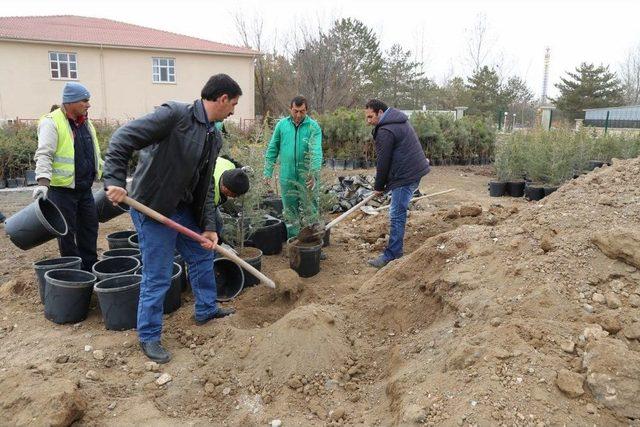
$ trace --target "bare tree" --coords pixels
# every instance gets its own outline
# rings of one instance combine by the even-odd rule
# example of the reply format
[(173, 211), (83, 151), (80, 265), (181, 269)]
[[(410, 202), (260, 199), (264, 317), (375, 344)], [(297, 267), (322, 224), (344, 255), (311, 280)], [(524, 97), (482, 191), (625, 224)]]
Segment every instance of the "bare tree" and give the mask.
[(640, 44), (639, 44), (629, 50), (625, 59), (620, 65), (619, 70), (619, 74), (623, 91), (623, 98), (625, 103), (630, 104), (636, 104), (640, 103)]
[(476, 20), (472, 27), (465, 29), (468, 59), (472, 67), (474, 72), (487, 64), (491, 49), (495, 43), (495, 41), (490, 39), (488, 33), (487, 22), (486, 15), (480, 14), (476, 16)]

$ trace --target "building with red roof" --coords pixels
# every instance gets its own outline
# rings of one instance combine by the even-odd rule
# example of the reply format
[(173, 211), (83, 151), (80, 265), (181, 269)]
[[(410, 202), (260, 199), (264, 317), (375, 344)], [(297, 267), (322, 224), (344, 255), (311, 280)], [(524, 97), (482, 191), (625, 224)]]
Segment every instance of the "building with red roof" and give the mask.
[(238, 81), (244, 93), (232, 119), (240, 122), (254, 119), (254, 59), (260, 53), (254, 50), (107, 19), (65, 15), (55, 16), (0, 17), (0, 120), (35, 119), (48, 111), (52, 104), (60, 104), (63, 85), (68, 81), (78, 81), (87, 87), (91, 93), (90, 117), (121, 121), (141, 116), (167, 100), (190, 102), (198, 98), (203, 85), (212, 74), (225, 72)]

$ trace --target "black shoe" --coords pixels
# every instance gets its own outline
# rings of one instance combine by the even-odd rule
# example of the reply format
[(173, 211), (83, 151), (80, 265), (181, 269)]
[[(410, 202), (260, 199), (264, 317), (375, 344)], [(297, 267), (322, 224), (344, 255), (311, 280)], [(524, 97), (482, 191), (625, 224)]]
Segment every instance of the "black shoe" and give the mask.
[(206, 318), (201, 320), (196, 318), (195, 321), (196, 325), (201, 326), (209, 322), (210, 320), (225, 317), (235, 313), (235, 309), (233, 308), (225, 308), (219, 307), (217, 311), (212, 315)]
[(162, 364), (169, 362), (171, 359), (171, 354), (161, 345), (160, 341), (154, 341), (152, 342), (140, 342), (141, 349), (146, 356), (153, 361)]

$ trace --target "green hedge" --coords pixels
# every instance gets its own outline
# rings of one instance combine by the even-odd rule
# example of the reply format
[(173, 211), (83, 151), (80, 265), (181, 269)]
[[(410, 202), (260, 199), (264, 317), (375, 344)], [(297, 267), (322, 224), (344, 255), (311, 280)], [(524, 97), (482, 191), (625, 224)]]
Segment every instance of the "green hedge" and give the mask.
[[(19, 124), (7, 124), (0, 128), (0, 179), (12, 177), (24, 177), (25, 171), (35, 169), (34, 155), (37, 148), (37, 124)], [(112, 133), (117, 129), (118, 125), (111, 125), (100, 122), (94, 122), (100, 145), (103, 157)]]
[(546, 183), (558, 185), (587, 169), (590, 161), (610, 162), (612, 158), (634, 158), (640, 154), (640, 134), (623, 134), (595, 135), (584, 129), (578, 132), (570, 130), (532, 131), (513, 133), (497, 145), (495, 166), (498, 179), (505, 181), (526, 178), (535, 182)]

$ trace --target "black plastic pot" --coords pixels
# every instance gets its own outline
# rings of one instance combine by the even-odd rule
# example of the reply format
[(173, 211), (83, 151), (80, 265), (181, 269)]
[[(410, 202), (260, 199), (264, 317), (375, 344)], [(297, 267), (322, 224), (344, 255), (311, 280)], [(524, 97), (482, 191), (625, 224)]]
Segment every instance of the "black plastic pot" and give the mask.
[(296, 271), (300, 277), (308, 278), (318, 274), (320, 270), (320, 257), (322, 245), (322, 241), (315, 244), (301, 244), (295, 237), (288, 240), (288, 251), (290, 268)]
[(261, 204), (261, 207), (269, 212), (269, 214), (277, 218), (282, 218), (283, 210), (283, 205), (281, 197), (274, 194), (269, 194), (264, 196), (264, 199)]
[(330, 235), (331, 229), (329, 228), (330, 229), (326, 229), (324, 234), (323, 237), (323, 242), (322, 247), (326, 247), (330, 245)]
[(171, 283), (170, 287), (165, 295), (163, 310), (164, 314), (169, 314), (174, 312), (181, 307), (181, 297), (183, 278), (182, 280), (183, 267), (174, 261), (173, 266)]
[(133, 257), (142, 263), (141, 254), (140, 250), (136, 248), (119, 248), (117, 249), (113, 249), (103, 252), (101, 259), (104, 259), (114, 257), (122, 256)]
[(547, 196), (556, 191), (559, 188), (556, 186), (545, 186), (544, 188), (544, 192), (545, 196)]
[(132, 234), (128, 239), (128, 243), (129, 247), (138, 248), (139, 248), (139, 243), (138, 234), (136, 233), (134, 234)]
[(7, 184), (7, 188), (17, 188), (17, 183), (16, 179), (12, 178), (7, 178), (6, 182)]
[(491, 197), (501, 197), (505, 195), (507, 184), (506, 182), (498, 181), (490, 181), (489, 184), (489, 193)]
[(115, 207), (112, 202), (107, 199), (105, 189), (101, 189), (93, 194), (97, 212), (99, 222), (102, 223), (106, 222), (124, 213), (129, 211), (129, 206), (122, 203)]
[(34, 268), (39, 287), (40, 300), (44, 305), (45, 299), (46, 288), (45, 273), (48, 271), (55, 269), (81, 269), (82, 261), (80, 257), (70, 256), (64, 257), (42, 260), (33, 263)]
[(347, 170), (352, 170), (355, 168), (354, 161), (350, 159), (346, 160), (345, 161), (345, 165), (344, 169)]
[(254, 231), (249, 238), (252, 246), (261, 250), (264, 255), (272, 255), (279, 254), (282, 250), (282, 241), (281, 237), (282, 227), (282, 221), (274, 218), (275, 219), (266, 219), (263, 226)]
[(124, 256), (114, 257), (106, 258), (95, 263), (92, 268), (93, 273), (97, 276), (100, 281), (107, 279), (107, 278), (134, 274), (136, 270), (140, 267), (140, 261), (134, 257)]
[(588, 170), (591, 171), (597, 168), (603, 167), (606, 163), (607, 162), (592, 160), (591, 159), (588, 163)]
[(325, 165), (327, 168), (334, 169), (335, 165), (335, 159), (333, 158), (327, 158), (326, 161)]
[(337, 170), (344, 170), (345, 168), (345, 162), (347, 162), (343, 159), (335, 159), (334, 165), (334, 169)]
[[(172, 271), (171, 284), (165, 295), (163, 306), (163, 313), (168, 314), (172, 313), (181, 307), (181, 293), (183, 289), (183, 281), (182, 276), (184, 269), (178, 262), (174, 262)], [(143, 275), (143, 266), (137, 269), (135, 274), (139, 275)]]
[[(261, 271), (261, 265), (262, 253), (259, 249), (255, 248), (244, 248), (244, 252), (240, 254), (241, 258), (250, 265), (259, 271)], [(259, 283), (259, 279), (249, 272), (243, 268), (244, 280), (244, 284), (243, 288), (251, 287)]]
[(108, 242), (109, 249), (130, 248), (128, 240), (130, 236), (136, 234), (136, 231), (130, 230), (122, 231), (116, 232), (109, 234), (106, 238)]
[(24, 187), (26, 184), (26, 179), (23, 177), (17, 177), (15, 178), (17, 187)]
[(509, 196), (514, 197), (521, 197), (524, 195), (525, 181), (508, 181), (507, 183), (507, 187), (506, 192)]
[(60, 324), (69, 323), (76, 323), (85, 319), (88, 313), (93, 287), (98, 278), (93, 274), (82, 270), (72, 269), (56, 269), (45, 272), (45, 276), (46, 283), (45, 290), (45, 317), (52, 322)]
[(525, 188), (525, 198), (528, 200), (532, 201), (536, 201), (540, 200), (545, 197), (544, 191), (544, 187), (537, 185), (527, 185)]
[(137, 324), (137, 311), (139, 299), (141, 276), (137, 275), (124, 275), (106, 279), (96, 283), (94, 289), (97, 295), (104, 323), (107, 330), (127, 330), (136, 328)]
[(36, 172), (33, 170), (28, 170), (25, 172), (26, 184), (26, 185), (30, 186), (37, 185), (36, 176)]
[(7, 219), (5, 223), (5, 229), (12, 242), (21, 249), (27, 250), (37, 246), (55, 238), (66, 235), (68, 230), (66, 222), (60, 211), (52, 202), (47, 199), (39, 198)]
[(223, 302), (228, 301), (234, 298), (242, 291), (244, 283), (244, 276), (243, 269), (232, 261), (226, 258), (218, 258), (214, 260), (214, 268), (217, 290), (217, 301)]
[(181, 291), (186, 291), (188, 287), (189, 283), (188, 276), (188, 271), (186, 263), (180, 254), (176, 254), (174, 257), (174, 262), (180, 265), (181, 269), (180, 283), (181, 287)]
[(0, 178), (0, 189), (2, 189), (6, 188), (7, 184), (7, 182), (4, 178)]

